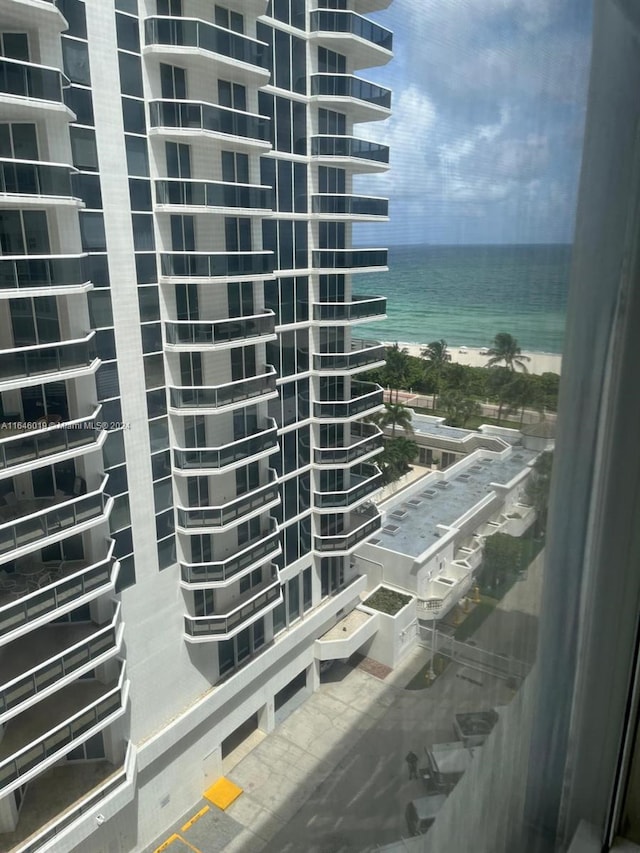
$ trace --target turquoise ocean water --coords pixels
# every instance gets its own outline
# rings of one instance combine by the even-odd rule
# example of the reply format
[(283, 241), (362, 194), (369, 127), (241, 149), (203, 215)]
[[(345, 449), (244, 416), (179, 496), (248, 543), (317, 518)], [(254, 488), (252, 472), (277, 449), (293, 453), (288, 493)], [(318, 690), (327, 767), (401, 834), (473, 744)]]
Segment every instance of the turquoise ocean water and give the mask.
[(419, 246), (391, 247), (389, 251), (389, 273), (354, 275), (354, 293), (387, 296), (387, 320), (362, 326), (357, 330), (379, 340), (424, 343), (443, 338), (452, 346), (489, 346), (497, 332), (508, 332), (514, 336), (523, 350), (554, 353), (562, 352), (571, 251), (571, 247), (563, 245), (493, 246)]

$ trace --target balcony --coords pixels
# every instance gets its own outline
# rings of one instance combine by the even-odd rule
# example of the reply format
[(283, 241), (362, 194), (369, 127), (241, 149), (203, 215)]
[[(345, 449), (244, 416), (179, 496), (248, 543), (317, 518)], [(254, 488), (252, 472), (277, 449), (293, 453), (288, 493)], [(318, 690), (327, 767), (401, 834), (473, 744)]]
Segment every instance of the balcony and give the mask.
[(375, 383), (368, 382), (352, 381), (351, 386), (350, 398), (346, 400), (314, 401), (314, 417), (318, 419), (343, 420), (373, 414), (383, 406), (383, 389)]
[(353, 272), (366, 272), (387, 271), (387, 249), (333, 249), (318, 249), (313, 251), (313, 266), (321, 272), (331, 272), (335, 270), (343, 270)]
[(208, 61), (206, 72), (210, 74), (212, 61), (221, 66), (220, 71), (223, 74), (231, 69), (234, 73), (234, 79), (238, 78), (238, 71), (243, 80), (255, 80), (267, 83), (269, 78), (267, 45), (260, 41), (199, 19), (154, 16), (144, 20), (145, 45), (156, 53), (163, 53), (174, 59), (178, 53), (183, 62), (190, 52)]
[(223, 471), (240, 463), (245, 464), (271, 454), (278, 449), (277, 427), (273, 419), (269, 419), (262, 424), (261, 431), (249, 436), (241, 438), (220, 447), (204, 448), (174, 448), (174, 465), (178, 474), (183, 473), (191, 475), (201, 471), (206, 475), (218, 471)]
[[(5, 58), (0, 58), (0, 102), (6, 107), (12, 106), (11, 118), (40, 117), (42, 109), (63, 112), (67, 115), (72, 115), (64, 104), (63, 90), (70, 82), (60, 70), (28, 62)], [(28, 98), (28, 102), (21, 100)]]
[(128, 683), (125, 679), (124, 664), (120, 664), (119, 680), (106, 684), (92, 680), (81, 680), (56, 693), (24, 712), (7, 726), (3, 739), (0, 743), (0, 796), (26, 783), (36, 775), (95, 734), (104, 729), (124, 713), (128, 692)]
[(350, 353), (325, 353), (313, 354), (313, 369), (316, 371), (342, 374), (346, 372), (353, 372), (367, 370), (385, 364), (385, 346), (376, 341), (352, 340)]
[(4, 723), (33, 703), (42, 699), (79, 677), (89, 672), (117, 654), (121, 646), (124, 627), (120, 621), (120, 603), (117, 603), (112, 621), (105, 625), (97, 625), (91, 622), (48, 626), (30, 636), (28, 641), (22, 640), (5, 648), (0, 654), (3, 682), (0, 686), (0, 723)]
[(231, 277), (243, 279), (259, 278), (272, 275), (274, 267), (274, 259), (272, 251), (251, 251), (247, 252), (222, 252), (212, 253), (198, 252), (164, 253), (160, 255), (161, 267), (161, 276), (172, 279), (184, 279), (217, 280)]
[(388, 199), (377, 197), (367, 197), (339, 194), (318, 194), (312, 196), (312, 213), (326, 219), (331, 219), (344, 217), (352, 220), (373, 221), (388, 218)]
[(227, 615), (212, 615), (199, 617), (185, 616), (185, 632), (187, 640), (194, 642), (211, 639), (220, 640), (228, 639), (279, 605), (283, 600), (282, 590), (277, 571), (274, 565), (270, 578), (259, 586), (240, 598), (241, 603), (237, 605)]
[(321, 303), (314, 303), (312, 307), (314, 321), (331, 325), (344, 323), (349, 324), (362, 321), (366, 322), (377, 319), (384, 319), (386, 315), (386, 297), (354, 295), (351, 302)]
[(270, 118), (205, 102), (169, 100), (150, 101), (150, 129), (167, 133), (172, 137), (208, 135), (221, 136), (223, 140), (228, 142), (233, 137), (236, 143), (264, 150), (270, 150), (269, 131)]
[(95, 560), (53, 561), (44, 562), (30, 558), (15, 562), (15, 571), (10, 574), (0, 570), (0, 642), (5, 643), (52, 620), (113, 589), (120, 564), (113, 559), (114, 542), (110, 541), (104, 555)]
[(315, 41), (331, 50), (349, 55), (355, 69), (385, 64), (392, 57), (393, 37), (392, 32), (368, 19), (351, 11), (319, 9), (310, 13), (310, 29)]
[(275, 327), (275, 313), (269, 310), (256, 315), (227, 318), (215, 321), (170, 321), (165, 323), (166, 349), (178, 351), (226, 349), (235, 345), (245, 345), (247, 341), (258, 342), (276, 340)]
[(77, 534), (101, 521), (105, 521), (111, 509), (112, 499), (105, 495), (104, 490), (108, 477), (104, 476), (97, 488), (87, 494), (76, 496), (65, 495), (61, 498), (32, 498), (17, 500), (13, 503), (0, 506), (0, 558), (11, 554), (15, 558), (35, 547), (42, 547), (52, 541), (58, 541), (67, 536)]
[(345, 529), (330, 535), (314, 535), (314, 549), (323, 553), (349, 553), (376, 531), (380, 529), (382, 524), (382, 517), (375, 507), (361, 507), (349, 514)]
[(58, 33), (68, 29), (68, 24), (57, 6), (56, 0), (13, 0), (7, 9), (3, 9), (3, 29), (9, 30), (25, 32), (30, 27), (38, 26), (53, 29)]
[(257, 398), (271, 399), (276, 396), (276, 382), (277, 374), (272, 365), (266, 365), (264, 374), (230, 382), (215, 386), (170, 387), (170, 407), (177, 414), (189, 414), (193, 410), (219, 410), (238, 406)]
[(9, 205), (22, 206), (34, 202), (40, 206), (48, 204), (70, 204), (74, 206), (82, 206), (82, 201), (74, 196), (71, 181), (71, 174), (77, 171), (69, 165), (0, 158), (0, 199), (5, 206)]
[(314, 463), (319, 465), (336, 466), (344, 466), (378, 453), (383, 449), (383, 432), (373, 424), (356, 423), (351, 424), (351, 434), (348, 444), (337, 447), (322, 447), (314, 449)]
[(11, 387), (38, 384), (53, 373), (53, 378), (57, 381), (95, 372), (100, 363), (95, 351), (95, 332), (90, 332), (83, 338), (72, 340), (0, 351), (0, 390), (6, 390)]
[(352, 508), (369, 497), (381, 488), (383, 476), (377, 466), (372, 464), (357, 466), (349, 472), (350, 485), (348, 489), (337, 491), (316, 491), (314, 498), (314, 510), (330, 510)]
[(0, 257), (0, 297), (50, 295), (64, 295), (87, 291), (92, 288), (88, 266), (88, 256), (84, 254), (77, 255), (58, 255), (6, 256)]
[(353, 171), (365, 172), (374, 171), (384, 171), (388, 168), (389, 160), (389, 146), (349, 136), (319, 135), (311, 137), (311, 156), (324, 160), (328, 160), (331, 165), (347, 166)]
[(277, 483), (277, 477), (274, 469), (269, 469), (267, 482), (248, 493), (218, 506), (194, 507), (177, 507), (177, 525), (179, 532), (190, 533), (200, 531), (206, 533), (212, 528), (219, 530), (226, 529), (247, 519), (280, 503), (280, 495)]
[(386, 118), (390, 115), (391, 103), (391, 90), (379, 86), (370, 82), (349, 74), (319, 73), (311, 75), (311, 95), (317, 98), (321, 106), (326, 106), (331, 109), (339, 108), (347, 111), (355, 123), (378, 120)]
[(31, 470), (39, 460), (46, 460), (49, 465), (65, 459), (101, 447), (106, 439), (106, 432), (95, 427), (95, 422), (100, 419), (101, 406), (97, 406), (92, 412), (82, 417), (62, 422), (48, 422), (46, 418), (41, 421), (15, 424), (0, 422), (0, 471), (11, 469), (13, 474), (19, 473), (23, 470)]
[(181, 584), (186, 588), (228, 584), (241, 575), (245, 575), (254, 569), (277, 556), (281, 551), (279, 534), (275, 520), (271, 518), (269, 526), (265, 527), (260, 536), (251, 542), (238, 547), (223, 559), (209, 562), (192, 564), (181, 562)]
[(264, 213), (271, 210), (272, 187), (250, 184), (243, 184), (213, 181), (201, 181), (193, 179), (161, 179), (155, 181), (156, 204), (162, 208), (187, 207), (196, 212), (217, 212), (228, 209), (235, 213), (246, 212)]

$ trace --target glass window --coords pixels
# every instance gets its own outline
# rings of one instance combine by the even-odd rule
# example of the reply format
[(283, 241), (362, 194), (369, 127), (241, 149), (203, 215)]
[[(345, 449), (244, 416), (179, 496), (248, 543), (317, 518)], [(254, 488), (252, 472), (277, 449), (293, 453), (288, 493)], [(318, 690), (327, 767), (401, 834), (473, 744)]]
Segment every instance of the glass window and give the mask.
[(95, 290), (88, 293), (88, 302), (90, 322), (92, 328), (103, 328), (113, 326), (113, 319), (111, 307), (111, 295), (107, 292), (100, 292)]
[(67, 35), (83, 38), (87, 37), (85, 8), (85, 4), (79, 0), (57, 0), (56, 4), (62, 13), (68, 23), (68, 28), (66, 31)]
[(64, 96), (65, 104), (75, 113), (77, 124), (94, 126), (94, 118), (91, 91), (73, 86), (64, 89)]
[(79, 215), (81, 236), (82, 238), (82, 247), (84, 251), (106, 251), (106, 236), (104, 226), (104, 219), (102, 213), (90, 213), (81, 211)]
[(136, 584), (135, 564), (133, 556), (129, 556), (120, 560), (120, 569), (118, 575), (116, 586), (116, 592), (118, 593)]
[(135, 251), (149, 251), (155, 249), (154, 226), (153, 215), (132, 214), (132, 220), (134, 247)]
[(176, 557), (175, 538), (172, 534), (170, 537), (158, 543), (158, 553), (159, 569), (162, 570), (168, 567), (176, 562)]
[(142, 134), (146, 133), (146, 120), (144, 106), (144, 101), (132, 98), (122, 97), (122, 108), (124, 128), (125, 132), (136, 133)]
[(116, 21), (117, 43), (119, 48), (138, 53), (140, 52), (139, 28), (137, 19), (130, 16), (116, 13)]
[(127, 162), (128, 174), (132, 176), (140, 176), (149, 177), (149, 170), (148, 157), (146, 139), (132, 136), (125, 136), (125, 142)]
[(142, 337), (143, 353), (162, 352), (162, 336), (160, 323), (143, 325), (141, 329)]
[[(116, 358), (116, 354), (115, 339), (113, 329), (103, 329), (97, 331), (95, 339), (97, 355), (103, 361), (108, 361)], [(97, 374), (100, 378), (100, 385), (98, 393), (98, 397), (107, 399), (118, 395), (117, 374), (114, 375), (115, 385), (103, 370), (106, 365), (102, 365)], [(115, 367), (110, 365), (110, 368)]]
[(103, 459), (105, 468), (110, 468), (125, 462), (124, 438), (122, 431), (113, 431), (108, 433), (107, 438), (103, 447)]
[[(128, 487), (128, 481), (126, 465), (122, 465), (116, 468), (112, 468), (109, 472), (109, 477), (106, 487), (106, 491), (110, 496), (114, 497), (127, 491)], [(125, 550), (123, 553), (127, 553)]]
[(129, 179), (129, 186), (131, 209), (139, 211), (145, 210), (152, 211), (151, 185), (150, 181), (138, 179)]
[(91, 85), (88, 48), (87, 44), (82, 42), (63, 38), (62, 41), (63, 63), (64, 71), (67, 76), (72, 82), (84, 85)]
[(141, 61), (139, 57), (127, 53), (119, 52), (118, 59), (120, 75), (121, 94), (143, 97), (143, 89), (141, 65)]
[(168, 422), (166, 418), (162, 418), (149, 423), (149, 430), (151, 450), (153, 452), (160, 450), (166, 450), (169, 446), (169, 439)]
[(157, 271), (156, 258), (155, 254), (136, 254), (135, 258), (136, 268), (136, 278), (138, 284), (157, 283)]
[(102, 209), (102, 201), (100, 179), (97, 175), (75, 174), (72, 177), (73, 191), (75, 195), (83, 200), (87, 209), (94, 209), (98, 210)]
[(312, 570), (310, 566), (303, 571), (303, 611), (305, 612), (312, 607)]
[(160, 319), (160, 311), (158, 291), (157, 287), (144, 287), (138, 289), (138, 297), (140, 313), (140, 317), (142, 322), (152, 321)]
[(90, 171), (97, 171), (99, 167), (95, 137), (95, 131), (85, 128), (83, 128), (72, 125), (69, 129), (72, 151), (73, 165), (78, 169)]

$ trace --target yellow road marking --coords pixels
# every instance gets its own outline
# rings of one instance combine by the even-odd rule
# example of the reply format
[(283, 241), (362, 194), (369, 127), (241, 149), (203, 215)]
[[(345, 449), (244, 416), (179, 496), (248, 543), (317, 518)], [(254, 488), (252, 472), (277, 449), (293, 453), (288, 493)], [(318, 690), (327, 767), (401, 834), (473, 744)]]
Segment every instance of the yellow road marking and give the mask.
[(194, 816), (181, 827), (181, 832), (185, 832), (189, 829), (205, 814), (210, 810), (210, 806), (204, 806), (201, 810), (197, 812)]

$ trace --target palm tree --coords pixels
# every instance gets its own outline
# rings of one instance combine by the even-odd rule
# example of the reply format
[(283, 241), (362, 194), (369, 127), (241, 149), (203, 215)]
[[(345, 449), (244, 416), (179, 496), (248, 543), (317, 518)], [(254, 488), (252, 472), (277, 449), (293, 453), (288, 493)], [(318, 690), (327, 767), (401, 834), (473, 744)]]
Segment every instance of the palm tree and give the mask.
[[(398, 403), (399, 393), (400, 389), (406, 387), (410, 364), (408, 352), (405, 347), (401, 349), (397, 343), (386, 349), (386, 365), (384, 369), (384, 377), (385, 383), (389, 385), (392, 393), (396, 389), (396, 403)], [(394, 396), (391, 392), (391, 400)]]
[(519, 368), (526, 373), (527, 369), (525, 362), (531, 359), (527, 356), (523, 355), (516, 339), (508, 333), (501, 332), (495, 335), (493, 345), (489, 350), (489, 359), (486, 365), (490, 367), (504, 363), (504, 366), (509, 370), (514, 371)]
[(395, 438), (396, 427), (399, 427), (409, 434), (413, 434), (412, 419), (412, 411), (406, 406), (400, 403), (385, 403), (385, 409), (373, 418), (374, 422), (382, 429), (391, 425), (391, 439)]
[(449, 390), (444, 392), (441, 398), (441, 403), (447, 414), (447, 420), (450, 425), (464, 427), (472, 416), (477, 416), (481, 414), (481, 406), (477, 401), (467, 397), (459, 390)]
[(397, 438), (386, 441), (384, 450), (380, 458), (380, 465), (387, 483), (392, 482), (397, 479), (408, 470), (410, 465), (416, 458), (419, 452), (419, 448), (416, 442), (401, 436)]
[(435, 389), (433, 396), (433, 408), (435, 411), (436, 403), (436, 397), (440, 390), (441, 381), (442, 375), (445, 365), (451, 361), (451, 356), (447, 348), (447, 343), (443, 338), (429, 343), (425, 348), (421, 350), (421, 355), (428, 363)]

